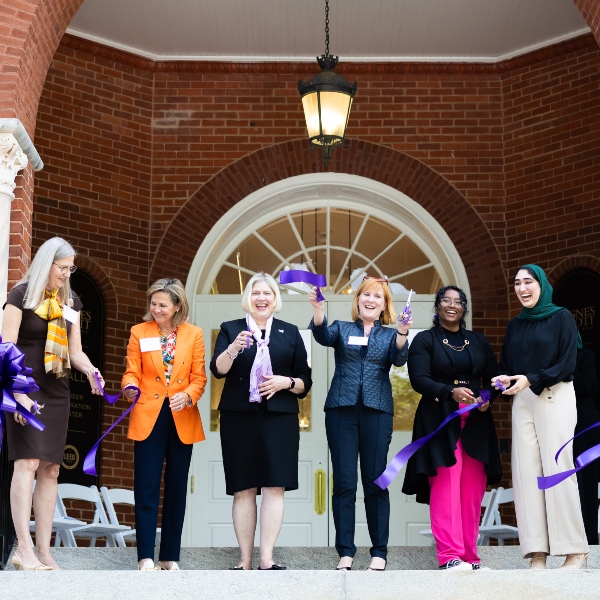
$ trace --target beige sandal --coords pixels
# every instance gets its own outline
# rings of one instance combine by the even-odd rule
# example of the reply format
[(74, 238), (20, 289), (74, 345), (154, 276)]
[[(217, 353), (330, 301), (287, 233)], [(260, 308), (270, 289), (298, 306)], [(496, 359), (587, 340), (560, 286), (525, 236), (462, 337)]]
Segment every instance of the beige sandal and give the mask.
[(530, 569), (535, 570), (542, 570), (546, 569), (546, 559), (547, 555), (544, 553), (538, 552), (533, 554), (532, 558), (530, 560)]

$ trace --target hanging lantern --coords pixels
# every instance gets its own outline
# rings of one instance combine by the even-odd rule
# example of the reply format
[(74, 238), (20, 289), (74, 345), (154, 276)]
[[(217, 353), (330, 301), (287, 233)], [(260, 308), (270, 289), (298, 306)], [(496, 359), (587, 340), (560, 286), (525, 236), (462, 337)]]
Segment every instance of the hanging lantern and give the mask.
[(357, 82), (349, 83), (340, 75), (336, 74), (334, 70), (340, 58), (329, 54), (329, 11), (328, 0), (326, 0), (325, 19), (326, 46), (325, 53), (316, 59), (322, 71), (314, 76), (310, 82), (298, 81), (298, 90), (301, 96), (307, 127), (310, 145), (321, 148), (325, 167), (328, 167), (334, 147), (343, 144), (353, 98), (357, 88)]

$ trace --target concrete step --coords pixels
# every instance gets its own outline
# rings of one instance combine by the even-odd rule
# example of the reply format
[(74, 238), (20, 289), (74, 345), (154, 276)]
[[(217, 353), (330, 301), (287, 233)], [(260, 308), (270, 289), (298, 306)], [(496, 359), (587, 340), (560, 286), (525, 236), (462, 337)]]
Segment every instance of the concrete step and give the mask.
[[(520, 556), (518, 547), (481, 547), (481, 557), (493, 570), (466, 572), (441, 572), (437, 570), (433, 548), (390, 548), (388, 571), (381, 573), (364, 571), (368, 563), (366, 549), (359, 549), (353, 571), (344, 573), (332, 570), (336, 563), (335, 551), (330, 548), (278, 548), (275, 559), (286, 564), (289, 570), (280, 572), (234, 572), (227, 569), (237, 561), (237, 548), (184, 548), (179, 565), (185, 570), (178, 572), (136, 572), (135, 549), (101, 548), (56, 549), (52, 552), (65, 571), (53, 572), (0, 572), (0, 586), (3, 598), (84, 599), (97, 600), (140, 600), (184, 597), (222, 600), (305, 600), (309, 599), (338, 600), (390, 599), (441, 600), (589, 600), (600, 598), (600, 553), (597, 546), (592, 549), (590, 571), (529, 571)], [(549, 567), (553, 568), (562, 564), (562, 559), (551, 557)]]
[[(137, 560), (136, 547), (126, 548), (89, 547), (69, 548), (60, 547), (51, 549), (55, 558), (63, 570), (133, 570), (137, 568)], [(275, 549), (274, 557), (277, 562), (286, 566), (290, 570), (333, 570), (337, 564), (338, 557), (334, 547), (280, 547)], [(226, 548), (189, 547), (182, 548), (179, 565), (182, 570), (227, 570), (238, 563), (239, 549), (230, 547)], [(437, 570), (438, 566), (434, 546), (414, 547), (389, 547), (387, 571), (402, 570)], [(528, 561), (522, 560), (519, 546), (481, 546), (478, 551), (483, 564), (494, 570), (509, 570), (529, 569)], [(359, 548), (355, 557), (353, 571), (365, 570), (369, 563), (368, 548)], [(590, 569), (600, 569), (600, 546), (592, 546), (589, 561)], [(564, 557), (548, 557), (548, 565), (550, 569), (559, 567), (564, 561)], [(258, 549), (254, 549), (253, 568), (257, 569), (259, 558)], [(6, 571), (15, 569), (9, 561)], [(155, 560), (159, 559), (157, 548)], [(598, 598), (600, 600), (600, 588)]]

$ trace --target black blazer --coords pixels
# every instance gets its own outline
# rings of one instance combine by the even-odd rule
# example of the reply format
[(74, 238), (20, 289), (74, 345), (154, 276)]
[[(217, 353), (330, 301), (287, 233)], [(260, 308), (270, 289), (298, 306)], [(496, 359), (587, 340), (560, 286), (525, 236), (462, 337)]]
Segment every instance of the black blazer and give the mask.
[[(468, 386), (455, 383), (457, 376), (452, 349), (443, 344), (444, 335), (441, 326), (416, 334), (409, 351), (408, 368), (411, 385), (415, 391), (422, 394), (415, 416), (412, 441), (433, 432), (448, 415), (459, 408), (459, 404), (450, 398), (452, 387), (468, 387), (478, 396), (483, 382), (483, 388), (489, 390), (491, 401), (499, 394), (491, 384), (491, 378), (499, 373), (496, 358), (486, 338), (481, 334), (462, 329), (463, 337), (470, 342), (465, 348), (471, 358), (472, 368)], [(477, 410), (471, 411), (461, 435), (460, 418), (455, 418), (437, 435), (411, 457), (408, 463), (402, 492), (409, 495), (416, 494), (418, 503), (429, 503), (430, 490), (428, 477), (435, 476), (438, 466), (448, 467), (456, 464), (455, 452), (459, 436), (464, 449), (468, 455), (484, 463), (489, 485), (500, 481), (502, 474), (498, 444), (491, 409), (484, 412)]]
[[(268, 410), (276, 412), (299, 413), (298, 399), (306, 397), (312, 385), (311, 370), (308, 365), (306, 349), (298, 328), (294, 325), (274, 318), (271, 330), (269, 349), (273, 374), (301, 379), (305, 387), (303, 394), (296, 394), (288, 390), (282, 390), (274, 394), (270, 401), (263, 398)], [(232, 411), (245, 411), (258, 410), (259, 403), (249, 402), (250, 374), (257, 348), (255, 343), (234, 359), (231, 369), (224, 375), (218, 373), (216, 366), (216, 359), (235, 339), (239, 333), (247, 327), (245, 318), (222, 323), (215, 345), (213, 356), (210, 363), (210, 371), (217, 379), (226, 378), (218, 409)]]

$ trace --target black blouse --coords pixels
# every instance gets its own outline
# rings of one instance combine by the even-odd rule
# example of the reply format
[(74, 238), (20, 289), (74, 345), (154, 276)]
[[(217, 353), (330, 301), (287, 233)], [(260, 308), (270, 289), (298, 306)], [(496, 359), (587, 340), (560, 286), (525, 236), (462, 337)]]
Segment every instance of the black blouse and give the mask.
[(531, 390), (538, 396), (543, 390), (560, 382), (572, 381), (576, 365), (577, 341), (577, 329), (574, 319), (567, 309), (557, 312), (545, 319), (538, 321), (525, 320), (514, 318), (508, 324), (500, 360), (500, 373), (508, 375), (526, 375), (531, 385)]

